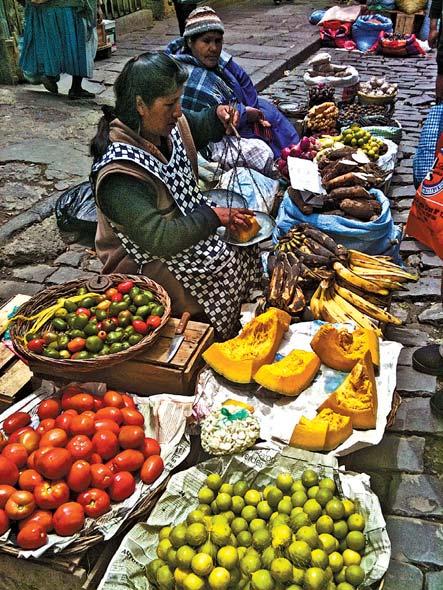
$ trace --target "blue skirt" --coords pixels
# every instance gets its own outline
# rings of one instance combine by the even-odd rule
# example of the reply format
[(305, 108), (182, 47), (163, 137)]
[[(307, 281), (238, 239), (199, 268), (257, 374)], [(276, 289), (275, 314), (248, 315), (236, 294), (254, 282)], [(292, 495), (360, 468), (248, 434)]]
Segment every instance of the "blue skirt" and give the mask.
[(20, 58), (20, 65), (26, 77), (31, 81), (38, 83), (38, 78), (43, 75), (57, 77), (62, 73), (66, 73), (75, 76), (87, 77), (92, 75), (92, 65), (86, 49), (87, 41), (87, 32), (85, 22), (75, 8), (52, 8), (45, 5), (34, 5), (27, 3), (25, 11), (25, 25), (22, 52)]

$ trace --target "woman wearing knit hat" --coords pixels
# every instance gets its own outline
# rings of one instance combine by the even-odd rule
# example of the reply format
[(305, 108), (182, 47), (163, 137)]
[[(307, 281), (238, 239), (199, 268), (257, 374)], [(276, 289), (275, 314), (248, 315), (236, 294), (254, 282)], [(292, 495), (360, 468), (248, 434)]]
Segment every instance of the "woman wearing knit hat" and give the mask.
[(182, 36), (184, 32), (186, 19), (187, 19), (191, 12), (195, 10), (197, 6), (197, 3), (190, 0), (173, 0), (174, 6), (179, 27), (180, 35)]
[[(223, 48), (224, 25), (213, 9), (207, 6), (202, 6), (193, 11), (187, 19), (183, 37), (170, 43), (166, 51), (187, 67), (189, 75), (184, 87), (182, 105), (185, 109), (199, 111), (209, 106), (229, 103), (235, 101), (240, 114), (238, 130), (242, 138), (260, 140), (259, 145), (263, 146), (263, 150), (272, 151), (274, 158), (279, 157), (281, 149), (299, 141), (298, 136), (293, 126), (273, 104), (259, 97), (251, 79), (248, 75)], [(215, 146), (217, 154), (224, 152)], [(217, 159), (213, 150), (212, 159)]]

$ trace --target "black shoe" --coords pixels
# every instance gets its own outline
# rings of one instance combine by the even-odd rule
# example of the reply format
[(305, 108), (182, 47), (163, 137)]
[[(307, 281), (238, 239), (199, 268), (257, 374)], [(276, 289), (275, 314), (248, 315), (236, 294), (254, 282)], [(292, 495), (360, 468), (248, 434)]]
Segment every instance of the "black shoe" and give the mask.
[(69, 90), (68, 96), (70, 100), (89, 99), (95, 98), (95, 94), (88, 91), (82, 88), (79, 91), (75, 90)]
[(435, 376), (443, 376), (443, 357), (439, 354), (440, 346), (436, 344), (420, 347), (412, 355), (412, 367), (419, 372)]
[(57, 95), (58, 93), (58, 89), (57, 82), (55, 78), (51, 77), (44, 76), (43, 78), (42, 76), (42, 83), (46, 90), (47, 90), (53, 94)]

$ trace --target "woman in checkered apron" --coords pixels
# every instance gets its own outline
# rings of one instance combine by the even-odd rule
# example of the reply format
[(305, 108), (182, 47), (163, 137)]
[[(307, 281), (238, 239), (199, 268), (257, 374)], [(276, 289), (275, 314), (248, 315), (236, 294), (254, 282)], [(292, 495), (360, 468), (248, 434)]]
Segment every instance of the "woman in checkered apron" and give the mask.
[(199, 191), (196, 149), (222, 138), (233, 115), (227, 106), (219, 106), (183, 116), (180, 105), (182, 88), (187, 76), (186, 69), (167, 54), (157, 52), (143, 54), (127, 62), (114, 87), (116, 99), (115, 109), (105, 108), (97, 133), (91, 143), (91, 153), (94, 158), (91, 178), (95, 191), (98, 213), (96, 251), (104, 265), (103, 272), (141, 273), (164, 285), (171, 298), (173, 313), (177, 315), (189, 310), (193, 318), (207, 321), (213, 325), (219, 338), (230, 338), (236, 329), (241, 305), (251, 290), (257, 287), (261, 274), (257, 248), (239, 248), (222, 242), (216, 231), (219, 226), (247, 227), (247, 210), (213, 207)]

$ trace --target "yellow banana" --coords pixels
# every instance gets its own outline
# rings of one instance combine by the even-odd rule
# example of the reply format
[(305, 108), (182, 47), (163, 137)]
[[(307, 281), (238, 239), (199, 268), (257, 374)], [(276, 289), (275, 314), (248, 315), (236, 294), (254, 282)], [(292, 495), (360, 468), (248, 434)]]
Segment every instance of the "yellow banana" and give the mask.
[(404, 281), (405, 282), (413, 279), (416, 280), (416, 277), (408, 273), (406, 273), (400, 270), (393, 269), (369, 267), (365, 267), (357, 265), (351, 263), (350, 267), (356, 274), (360, 274), (364, 276), (378, 276), (383, 277), (385, 276), (394, 280), (398, 282)]
[(336, 261), (333, 266), (334, 270), (341, 279), (365, 291), (382, 295), (388, 295), (389, 291), (385, 288), (381, 287), (375, 282), (368, 280), (353, 272), (342, 264), (340, 262)]
[(334, 323), (349, 323), (349, 321), (354, 321), (352, 316), (351, 316), (341, 307), (333, 296), (332, 297), (329, 289), (324, 291), (323, 299), (322, 301), (324, 312), (327, 317), (327, 321)]
[(363, 313), (342, 297), (335, 291), (333, 298), (346, 315), (350, 316), (355, 323), (360, 326), (367, 329), (371, 329), (376, 331), (377, 335), (381, 336), (382, 335), (380, 330), (370, 317)]
[(343, 287), (337, 284), (334, 287), (337, 294), (367, 315), (383, 323), (388, 323), (396, 325), (401, 325), (403, 321), (386, 311), (378, 307), (366, 299)]
[(372, 256), (353, 250), (349, 250), (349, 259), (351, 264), (360, 267), (367, 268), (368, 270), (372, 269), (396, 273), (402, 276), (407, 280), (413, 281), (417, 281), (419, 277), (408, 272), (398, 265), (394, 263), (387, 257)]
[(319, 302), (320, 297), (322, 288), (321, 289), (320, 283), (312, 296), (310, 302), (310, 309), (314, 319), (320, 319), (321, 317)]

